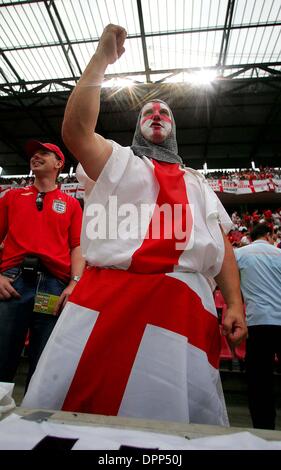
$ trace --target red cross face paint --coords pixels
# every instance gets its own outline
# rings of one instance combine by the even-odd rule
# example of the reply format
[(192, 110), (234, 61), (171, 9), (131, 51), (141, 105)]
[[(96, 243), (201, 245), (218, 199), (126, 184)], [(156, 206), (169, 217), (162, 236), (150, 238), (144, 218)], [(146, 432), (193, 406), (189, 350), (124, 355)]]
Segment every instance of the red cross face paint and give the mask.
[(156, 144), (162, 143), (170, 134), (172, 129), (172, 120), (170, 112), (168, 107), (164, 103), (156, 102), (149, 102), (143, 107), (142, 112), (140, 124), (141, 132), (144, 138), (149, 141)]

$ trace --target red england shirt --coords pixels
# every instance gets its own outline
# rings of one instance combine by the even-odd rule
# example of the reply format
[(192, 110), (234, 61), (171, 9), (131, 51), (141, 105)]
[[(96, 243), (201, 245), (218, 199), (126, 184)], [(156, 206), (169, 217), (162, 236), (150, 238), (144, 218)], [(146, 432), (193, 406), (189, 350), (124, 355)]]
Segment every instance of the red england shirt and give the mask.
[(74, 198), (57, 189), (46, 193), (43, 202), (43, 208), (40, 212), (35, 204), (38, 190), (35, 186), (9, 190), (0, 201), (0, 243), (5, 239), (0, 272), (3, 272), (12, 267), (19, 265), (27, 254), (33, 254), (38, 255), (46, 268), (56, 277), (66, 282), (70, 279), (71, 268), (71, 250), (80, 245), (80, 237), (82, 217), (82, 210), (78, 201)]

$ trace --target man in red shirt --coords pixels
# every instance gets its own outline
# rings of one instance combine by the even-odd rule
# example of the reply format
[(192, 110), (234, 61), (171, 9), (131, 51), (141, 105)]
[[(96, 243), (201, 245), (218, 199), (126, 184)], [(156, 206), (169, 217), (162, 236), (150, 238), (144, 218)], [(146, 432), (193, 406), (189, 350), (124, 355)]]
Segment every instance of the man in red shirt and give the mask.
[(24, 345), (27, 333), (29, 329), (29, 366), (28, 382), (33, 373), (42, 351), (54, 327), (60, 312), (83, 272), (84, 264), (80, 249), (80, 237), (82, 217), (82, 210), (77, 200), (57, 189), (56, 179), (64, 164), (64, 156), (60, 148), (53, 144), (30, 140), (26, 146), (26, 151), (30, 159), (30, 167), (35, 176), (34, 185), (22, 188), (11, 189), (0, 200), (0, 243), (5, 239), (0, 270), (0, 381), (13, 381)]

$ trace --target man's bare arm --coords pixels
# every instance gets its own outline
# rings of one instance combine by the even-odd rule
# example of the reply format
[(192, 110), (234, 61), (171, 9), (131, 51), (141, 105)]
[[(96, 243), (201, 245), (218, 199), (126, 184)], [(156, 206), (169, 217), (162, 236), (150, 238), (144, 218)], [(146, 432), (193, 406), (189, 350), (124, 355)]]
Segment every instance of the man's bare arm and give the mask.
[(233, 249), (228, 239), (222, 231), (223, 234), (225, 247), (225, 254), (221, 270), (215, 279), (221, 291), (227, 305), (227, 309), (223, 324), (223, 333), (227, 338), (229, 342), (233, 344), (233, 346), (237, 345), (247, 336), (247, 328), (245, 318), (244, 319), (243, 303), (241, 295), (239, 273)]
[(82, 165), (86, 173), (91, 179), (96, 180), (101, 172), (105, 164), (112, 152), (112, 146), (107, 140), (95, 132), (98, 117), (100, 108), (100, 90), (106, 68), (120, 58), (124, 51), (124, 44), (126, 37), (126, 32), (124, 28), (114, 25), (108, 25), (104, 30), (99, 42), (97, 49), (73, 91), (69, 99), (66, 107), (62, 129), (62, 135), (64, 143), (70, 151)]
[(70, 295), (75, 287), (77, 283), (73, 278), (77, 276), (80, 277), (82, 276), (85, 266), (85, 259), (82, 257), (80, 246), (74, 247), (71, 252), (71, 280), (67, 286), (61, 294), (55, 309), (54, 311), (54, 315), (58, 315), (66, 304)]

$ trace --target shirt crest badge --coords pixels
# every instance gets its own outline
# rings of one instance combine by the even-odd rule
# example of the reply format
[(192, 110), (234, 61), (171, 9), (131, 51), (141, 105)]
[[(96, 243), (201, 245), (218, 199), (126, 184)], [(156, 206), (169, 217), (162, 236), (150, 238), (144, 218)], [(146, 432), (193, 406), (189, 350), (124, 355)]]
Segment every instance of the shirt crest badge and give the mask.
[(52, 209), (56, 212), (61, 214), (66, 212), (66, 202), (61, 200), (54, 200), (52, 205)]

